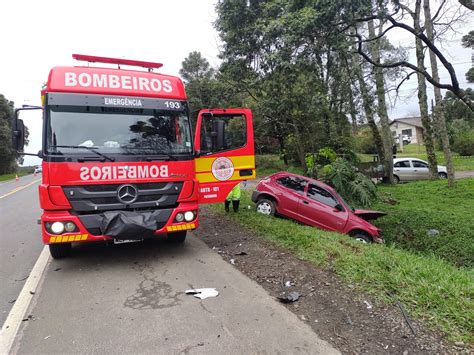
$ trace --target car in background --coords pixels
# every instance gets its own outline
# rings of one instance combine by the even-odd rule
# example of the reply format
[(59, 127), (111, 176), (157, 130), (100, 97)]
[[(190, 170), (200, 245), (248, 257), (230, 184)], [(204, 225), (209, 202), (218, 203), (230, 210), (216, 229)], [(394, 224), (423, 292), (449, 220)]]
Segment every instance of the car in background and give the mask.
[[(411, 142), (412, 141), (410, 136), (406, 135), (402, 135), (402, 141), (404, 146), (410, 144)], [(399, 136), (398, 136), (394, 138), (395, 142), (395, 144), (399, 145)]]
[(34, 174), (42, 173), (42, 166), (37, 166), (34, 171)]
[(361, 241), (368, 243), (374, 242), (383, 243), (383, 238), (381, 234), (381, 230), (367, 221), (383, 216), (384, 212), (357, 210), (352, 209), (333, 188), (320, 181), (287, 172), (280, 172), (261, 179), (252, 195), (252, 200), (256, 205), (257, 212), (267, 215), (280, 215), (297, 221), (301, 223), (322, 229), (347, 234)]
[[(397, 158), (393, 160), (394, 169), (393, 170), (394, 178), (396, 183), (403, 181), (426, 180), (430, 179), (429, 168), (429, 164), (425, 161), (419, 159), (417, 158), (405, 157), (403, 158)], [(438, 165), (438, 174), (440, 178), (445, 179), (447, 178), (447, 167)]]

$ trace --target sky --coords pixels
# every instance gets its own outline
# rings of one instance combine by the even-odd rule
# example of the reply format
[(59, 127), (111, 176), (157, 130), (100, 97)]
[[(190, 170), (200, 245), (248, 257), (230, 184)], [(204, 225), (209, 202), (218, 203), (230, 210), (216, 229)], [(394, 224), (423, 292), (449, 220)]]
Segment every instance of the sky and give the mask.
[[(215, 7), (216, 0), (137, 0), (133, 1), (107, 0), (96, 1), (84, 0), (55, 1), (51, 0), (3, 0), (2, 5), (2, 18), (0, 22), (0, 32), (2, 36), (2, 54), (0, 58), (0, 93), (20, 107), (24, 104), (41, 105), (40, 89), (46, 81), (50, 69), (55, 66), (82, 65), (71, 58), (73, 53), (159, 62), (165, 64), (159, 72), (178, 76), (182, 61), (193, 51), (199, 51), (214, 67), (218, 66), (219, 37), (212, 25), (216, 18)], [(462, 87), (467, 87), (464, 74), (470, 68), (472, 50), (460, 47), (460, 37), (474, 28), (474, 16), (458, 29), (460, 33), (454, 35), (445, 45), (445, 52), (453, 63)], [(390, 118), (418, 114), (415, 77), (401, 88), (405, 100), (397, 100), (395, 107), (390, 107)], [(37, 152), (41, 147), (41, 112), (22, 112), (21, 117), (30, 130), (30, 143), (25, 152)], [(395, 44), (407, 45), (411, 38), (404, 32), (394, 32), (390, 39)], [(39, 158), (26, 156), (24, 165), (35, 165), (40, 163)], [(441, 80), (447, 79), (447, 72), (441, 71)]]

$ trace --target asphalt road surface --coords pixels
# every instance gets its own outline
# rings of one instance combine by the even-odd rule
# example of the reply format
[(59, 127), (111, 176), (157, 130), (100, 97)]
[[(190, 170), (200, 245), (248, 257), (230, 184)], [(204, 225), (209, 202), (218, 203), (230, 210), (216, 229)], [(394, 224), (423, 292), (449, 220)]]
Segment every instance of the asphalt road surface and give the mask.
[[(10, 351), (18, 354), (39, 353), (204, 353), (209, 354), (220, 353), (294, 353), (329, 354), (338, 352), (317, 336), (310, 327), (280, 304), (262, 288), (242, 274), (191, 234), (184, 245), (171, 245), (160, 239), (149, 242), (118, 245), (91, 244), (75, 246), (71, 257), (61, 260), (49, 260), (39, 286), (36, 290)], [(17, 281), (28, 275), (42, 249), (39, 226), (35, 223), (40, 213), (37, 200), (37, 183), (11, 193), (18, 186), (25, 186), (38, 178), (26, 177), (19, 182), (11, 182), (0, 185), (1, 261), (1, 280), (2, 324), (5, 319), (12, 302), (19, 293), (25, 281)], [(186, 289), (212, 287), (219, 291), (218, 297), (201, 300), (183, 293)]]
[(11, 181), (0, 183), (0, 308), (0, 325), (4, 322), (12, 306), (23, 286), (43, 247), (40, 237), (40, 226), (36, 223), (41, 213), (39, 206), (38, 194), (39, 176), (28, 175), (30, 176), (21, 177), (19, 181)]

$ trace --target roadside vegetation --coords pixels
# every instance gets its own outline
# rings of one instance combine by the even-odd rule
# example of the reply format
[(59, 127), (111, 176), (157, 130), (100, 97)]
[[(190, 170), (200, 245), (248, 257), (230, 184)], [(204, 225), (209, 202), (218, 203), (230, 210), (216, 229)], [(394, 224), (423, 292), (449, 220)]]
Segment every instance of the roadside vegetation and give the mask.
[(16, 175), (20, 176), (19, 177), (34, 173), (34, 167), (29, 166), (27, 167), (18, 167), (17, 173), (1, 174), (0, 177), (0, 182), (5, 181), (11, 180), (16, 178)]
[[(474, 282), (474, 273), (472, 269), (457, 267), (435, 255), (419, 255), (406, 250), (396, 248), (394, 243), (390, 245), (365, 245), (353, 240), (346, 236), (301, 225), (289, 220), (257, 214), (249, 197), (250, 191), (243, 193), (242, 206), (252, 206), (251, 210), (242, 208), (241, 212), (227, 214), (231, 219), (265, 239), (293, 252), (300, 258), (316, 265), (333, 271), (344, 280), (373, 295), (383, 302), (391, 303), (397, 300), (403, 303), (411, 315), (444, 332), (451, 341), (460, 340), (473, 343), (474, 326), (472, 322), (474, 318), (474, 290), (472, 286)], [(224, 214), (220, 204), (212, 207), (217, 213)], [(435, 201), (430, 206), (434, 209)]]
[(457, 181), (455, 187), (449, 188), (441, 181), (427, 181), (413, 182), (394, 186), (380, 185), (378, 189), (381, 199), (372, 206), (372, 208), (384, 211), (389, 214), (373, 223), (383, 229), (387, 244), (412, 251), (441, 258), (459, 267), (474, 268), (474, 221), (473, 217), (474, 205), (474, 179), (463, 179)]

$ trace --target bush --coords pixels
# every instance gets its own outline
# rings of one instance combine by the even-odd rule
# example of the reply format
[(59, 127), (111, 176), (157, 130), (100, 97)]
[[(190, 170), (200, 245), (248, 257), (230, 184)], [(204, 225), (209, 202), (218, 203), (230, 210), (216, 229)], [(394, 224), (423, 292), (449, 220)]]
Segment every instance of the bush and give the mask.
[(365, 207), (370, 206), (372, 202), (376, 200), (377, 196), (377, 190), (375, 185), (370, 178), (357, 171), (357, 169), (344, 159), (338, 158), (337, 160), (328, 166), (327, 173), (321, 178), (327, 183), (336, 189), (336, 190), (348, 203), (352, 203), (356, 205)]
[(364, 129), (359, 132), (359, 134), (355, 137), (355, 141), (356, 151), (360, 153), (367, 154), (377, 154), (377, 150), (375, 144), (372, 133), (368, 129)]
[(453, 150), (458, 153), (462, 156), (469, 156), (474, 155), (474, 130), (471, 130), (466, 132), (462, 133), (455, 138), (455, 141), (453, 146)]

